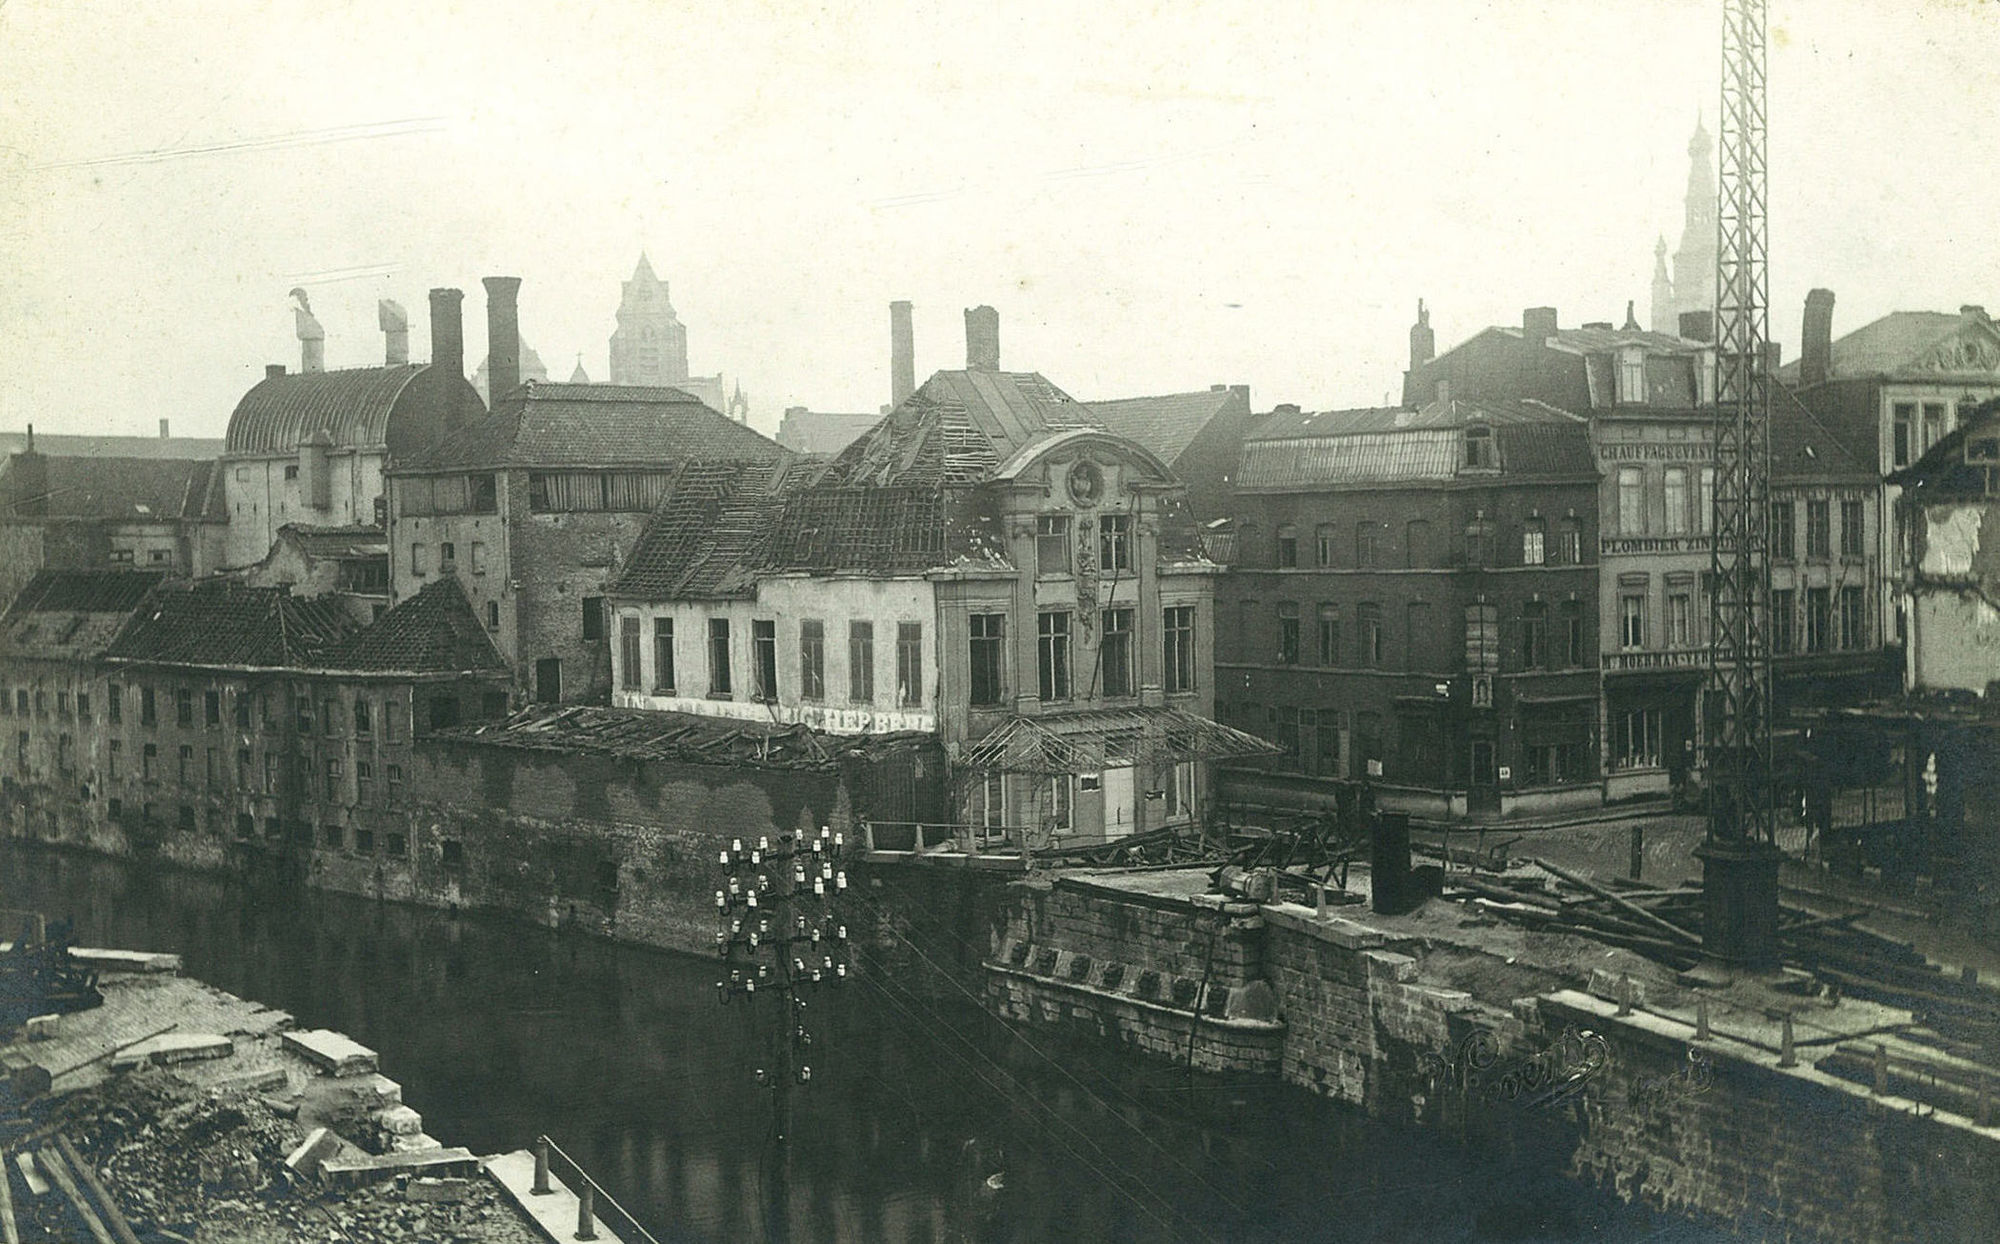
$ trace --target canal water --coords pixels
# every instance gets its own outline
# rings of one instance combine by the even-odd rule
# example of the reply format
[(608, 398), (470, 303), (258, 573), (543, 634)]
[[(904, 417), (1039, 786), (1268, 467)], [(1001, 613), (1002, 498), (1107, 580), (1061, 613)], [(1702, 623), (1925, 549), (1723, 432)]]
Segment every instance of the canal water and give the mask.
[(484, 1153), (527, 1147), (544, 1132), (576, 1158), (661, 1242), (1226, 1241), (1724, 1240), (1725, 1234), (1642, 1210), (1560, 1177), (1560, 1136), (1519, 1129), (1480, 1144), (1381, 1124), (1287, 1087), (1196, 1077), (1009, 1030), (936, 975), (895, 968), (809, 1000), (811, 1085), (790, 1093), (791, 1139), (775, 1141), (776, 1093), (757, 1082), (777, 1039), (772, 1003), (719, 1005), (713, 963), (485, 918), (306, 892), (252, 891), (232, 880), (11, 844), (0, 847), (3, 905), (72, 917), (85, 944), (181, 953), (189, 975), (369, 1044), (436, 1137)]

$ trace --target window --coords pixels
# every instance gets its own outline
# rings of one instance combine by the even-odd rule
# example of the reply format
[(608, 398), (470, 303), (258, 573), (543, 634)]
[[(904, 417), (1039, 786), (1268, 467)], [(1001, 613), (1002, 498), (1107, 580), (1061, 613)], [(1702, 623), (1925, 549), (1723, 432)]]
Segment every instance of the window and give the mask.
[(607, 624), (604, 597), (583, 597), (582, 602), (582, 638), (586, 641), (604, 640), (607, 636)]
[(1043, 577), (1065, 575), (1071, 573), (1070, 518), (1065, 515), (1041, 515), (1037, 522), (1036, 553), (1036, 574)]
[(191, 726), (193, 722), (193, 693), (191, 689), (183, 687), (175, 690), (175, 704), (176, 724), (183, 727)]
[(372, 711), (370, 701), (358, 698), (353, 702), (353, 718), (355, 735), (364, 736), (372, 733)]
[(324, 761), (324, 800), (329, 803), (337, 802), (340, 797), (340, 782), (342, 770), (341, 760), (334, 758), (329, 758)]
[(70, 733), (64, 732), (58, 735), (57, 766), (59, 771), (67, 773), (73, 768), (74, 737)]
[[(778, 698), (778, 684), (775, 619), (752, 619), (754, 699), (764, 703), (775, 703)], [(637, 641), (635, 624), (633, 638), (633, 647), (636, 653)]]
[(823, 621), (816, 619), (805, 619), (800, 622), (800, 696), (803, 701), (821, 703), (825, 697), (824, 671), (825, 663), (825, 639)]
[(1622, 349), (1619, 356), (1619, 401), (1623, 404), (1635, 404), (1644, 403), (1646, 399), (1645, 366), (1645, 356), (1642, 350), (1635, 348)]
[(1182, 693), (1194, 690), (1196, 683), (1195, 609), (1191, 606), (1173, 606), (1163, 610), (1163, 671), (1166, 693)]
[(1412, 569), (1431, 568), (1434, 558), (1431, 536), (1431, 525), (1427, 520), (1415, 519), (1406, 523), (1406, 567)]
[(1378, 565), (1380, 538), (1384, 525), (1375, 521), (1363, 520), (1356, 525), (1356, 566), (1364, 569)]
[(31, 737), (29, 731), (19, 731), (17, 735), (17, 751), (16, 758), (18, 771), (25, 776), (30, 772), (30, 757)]
[(1546, 668), (1548, 664), (1548, 628), (1547, 605), (1541, 602), (1525, 602), (1522, 608), (1522, 670), (1532, 670)]
[(1279, 640), (1277, 659), (1280, 664), (1298, 664), (1300, 651), (1300, 621), (1298, 605), (1294, 602), (1279, 602), (1276, 607), (1278, 624)]
[(1332, 524), (1319, 524), (1315, 529), (1315, 557), (1316, 565), (1323, 568), (1332, 566), (1334, 561), (1335, 529)]
[(1693, 607), (1691, 595), (1684, 591), (1669, 594), (1666, 598), (1666, 643), (1669, 648), (1683, 649), (1694, 645), (1693, 617)]
[(1863, 589), (1857, 586), (1848, 586), (1840, 589), (1839, 598), (1840, 647), (1847, 650), (1857, 650), (1867, 647), (1867, 619)]
[(240, 841), (249, 841), (255, 836), (255, 818), (249, 813), (238, 813), (235, 819), (235, 838)]
[(1271, 740), (1280, 748), (1279, 764), (1286, 768), (1296, 770), (1300, 768), (1302, 756), (1299, 723), (1299, 710), (1292, 706), (1279, 706), (1270, 709)]
[(239, 689), (234, 696), (234, 723), (239, 730), (248, 730), (252, 727), (251, 698), (248, 691)]
[(205, 767), (204, 771), (206, 784), (210, 789), (218, 788), (221, 783), (221, 756), (219, 750), (213, 747), (205, 749)]
[(1070, 613), (1066, 611), (1047, 611), (1038, 614), (1038, 688), (1040, 700), (1045, 702), (1070, 699)]
[(473, 541), (470, 546), (470, 567), (473, 574), (477, 575), (484, 574), (486, 569), (485, 544), (481, 541)]
[(1661, 763), (1662, 712), (1657, 708), (1643, 708), (1616, 713), (1613, 718), (1613, 764), (1615, 768), (1625, 769), (1659, 767)]
[(425, 576), (429, 570), (428, 552), (426, 544), (419, 542), (413, 542), (411, 546), (410, 562), (412, 575), (419, 577)]
[(1806, 501), (1807, 527), (1807, 557), (1811, 560), (1826, 560), (1830, 557), (1829, 503), (1825, 498)]
[(1865, 523), (1863, 503), (1858, 500), (1842, 500), (1840, 508), (1840, 554), (1843, 559), (1859, 559), (1864, 557)]
[(1916, 407), (1914, 403), (1895, 403), (1892, 408), (1892, 464), (1897, 467), (1908, 466), (1912, 459), (1913, 426), (1916, 416)]
[(1465, 527), (1466, 564), (1475, 568), (1487, 565), (1491, 554), (1495, 552), (1493, 524), (1484, 521), (1483, 514)]
[(671, 694), (675, 692), (674, 625), (672, 618), (656, 617), (654, 621), (654, 667), (653, 688), (656, 693)]
[(1276, 566), (1280, 568), (1295, 568), (1298, 564), (1298, 543), (1296, 526), (1288, 524), (1278, 526), (1276, 537)]
[(1688, 473), (1685, 467), (1667, 467), (1664, 472), (1665, 532), (1669, 534), (1684, 534), (1689, 530), (1688, 515)]
[(303, 690), (295, 688), (293, 694), (298, 733), (311, 734), (313, 729), (313, 710), (310, 698)]
[(1583, 615), (1580, 603), (1574, 600), (1565, 602), (1562, 607), (1562, 650), (1563, 664), (1571, 669), (1587, 665)]
[(112, 739), (107, 742), (106, 763), (108, 780), (118, 780), (121, 776), (120, 772), (122, 755), (122, 742), (117, 739)]
[(69, 693), (65, 690), (58, 690), (56, 694), (57, 710), (57, 716), (68, 720), (72, 716)]
[(922, 624), (913, 622), (904, 622), (897, 625), (897, 660), (898, 704), (908, 707), (922, 704), (923, 691)]
[(708, 629), (708, 677), (710, 698), (730, 698), (731, 692), (730, 624), (728, 618), (709, 618)]
[(456, 557), (455, 542), (441, 542), (439, 548), (440, 570), (445, 573), (450, 573), (455, 567)]
[(1703, 466), (1698, 473), (1694, 524), (1695, 530), (1702, 534), (1707, 534), (1712, 530), (1715, 472), (1713, 466)]
[(246, 747), (237, 751), (236, 776), (236, 784), (239, 791), (248, 793), (252, 788), (254, 778), (253, 765), (253, 752)]
[(330, 697), (322, 699), (320, 719), (322, 733), (327, 736), (336, 735), (339, 722), (338, 701)]
[(384, 854), (391, 857), (402, 858), (407, 854), (407, 841), (405, 835), (401, 833), (391, 832), (384, 835)]
[(1829, 647), (1831, 639), (1830, 590), (1823, 587), (1809, 587), (1806, 591), (1806, 651), (1811, 652), (1823, 652)]
[[(148, 743), (143, 746), (142, 757), (142, 780), (149, 782), (156, 780), (157, 776), (157, 771), (156, 767), (158, 754), (157, 745)], [(24, 731), (22, 735), (24, 749), (27, 736)]]
[(1645, 647), (1645, 614), (1646, 598), (1644, 594), (1633, 593), (1620, 595), (1620, 647), (1627, 649), (1637, 649)]
[(1465, 467), (1477, 469), (1495, 467), (1497, 463), (1494, 451), (1491, 428), (1481, 425), (1475, 425), (1465, 429), (1463, 439)]
[(1130, 573), (1132, 568), (1130, 516), (1123, 514), (1104, 514), (1099, 518), (1099, 569), (1103, 574), (1113, 575)]
[(1542, 519), (1528, 519), (1522, 527), (1521, 560), (1523, 565), (1536, 566), (1546, 564), (1546, 526)]
[(277, 753), (266, 752), (264, 758), (263, 791), (268, 794), (278, 794), (280, 790), (280, 757)]
[(141, 702), (141, 725), (150, 727), (157, 724), (155, 692), (153, 687), (147, 686), (141, 688), (140, 698)]
[(1048, 823), (1051, 830), (1066, 831), (1072, 827), (1072, 777), (1066, 774), (1050, 776), (1048, 786)]
[[(403, 777), (401, 766), (393, 763), (385, 765), (387, 796), (391, 808), (400, 806), (402, 797)], [(400, 851), (391, 853), (400, 855)]]
[(1338, 727), (1339, 714), (1337, 710), (1320, 709), (1317, 714), (1317, 722), (1315, 732), (1315, 772), (1323, 776), (1340, 777), (1340, 735)]
[(357, 827), (354, 836), (354, 848), (357, 853), (364, 854), (374, 854), (374, 832), (370, 829)]
[(1578, 565), (1583, 561), (1581, 545), (1581, 530), (1579, 521), (1571, 516), (1559, 521), (1555, 548), (1550, 559), (1551, 563)]
[(1796, 592), (1791, 589), (1779, 589), (1771, 593), (1770, 645), (1773, 655), (1787, 655), (1796, 651)]
[(300, 473), (300, 468), (298, 464), (287, 464), (284, 468), (284, 479), (288, 481), (294, 481), (298, 480)]
[(431, 697), (429, 701), (429, 728), (433, 731), (455, 728), (460, 722), (460, 703), (456, 695), (442, 694)]
[(183, 744), (178, 747), (178, 781), (183, 785), (191, 784), (193, 780), (193, 746)]
[(336, 850), (343, 848), (345, 841), (345, 837), (343, 827), (337, 824), (330, 823), (322, 825), (322, 844), (325, 849)]
[(1359, 665), (1368, 668), (1379, 668), (1384, 662), (1384, 637), (1380, 610), (1380, 606), (1371, 602), (1365, 602), (1358, 605), (1356, 610), (1359, 635)]
[(1421, 658), (1428, 644), (1430, 605), (1423, 601), (1411, 601), (1406, 606), (1405, 651), (1405, 668), (1413, 673), (1421, 669)]
[(1946, 405), (1942, 403), (1927, 403), (1923, 404), (1923, 439), (1921, 445), (1921, 452), (1926, 452), (1944, 436), (1946, 431)]
[(1004, 692), (1004, 614), (972, 614), (969, 619), (970, 671), (970, 702), (975, 705), (987, 706), (1000, 705)]
[(872, 621), (851, 621), (849, 639), (850, 702), (858, 704), (872, 704), (874, 697), (875, 660)]
[(1636, 466), (1623, 466), (1618, 469), (1617, 484), (1619, 534), (1626, 536), (1642, 535), (1646, 532), (1644, 474), (1643, 468)]
[(389, 700), (384, 707), (385, 740), (392, 743), (400, 741), (404, 735), (404, 727), (405, 705), (398, 700)]
[(194, 833), (197, 829), (197, 817), (195, 808), (189, 805), (181, 805), (178, 809), (178, 828), (183, 833)]
[(107, 719), (112, 724), (122, 724), (122, 688), (120, 684), (112, 683), (107, 685)]
[(485, 603), (485, 616), (486, 626), (489, 631), (498, 631), (501, 624), (501, 613), (498, 601), (490, 600)]
[(623, 615), (619, 619), (620, 640), (619, 651), (619, 675), (621, 688), (630, 691), (641, 690), (643, 677), (640, 626), (640, 620), (637, 616)]
[(87, 691), (78, 691), (75, 696), (76, 714), (79, 721), (87, 723), (91, 721), (91, 705), (90, 696)]
[(1788, 562), (1796, 560), (1795, 506), (1790, 500), (1771, 502), (1771, 553), (1773, 560)]
[(1099, 654), (1102, 695), (1106, 697), (1128, 697), (1135, 694), (1133, 671), (1133, 615), (1131, 609), (1109, 609), (1102, 612)]
[(1331, 603), (1321, 603), (1318, 608), (1317, 618), (1318, 664), (1324, 667), (1335, 667), (1341, 664), (1341, 621), (1339, 605)]

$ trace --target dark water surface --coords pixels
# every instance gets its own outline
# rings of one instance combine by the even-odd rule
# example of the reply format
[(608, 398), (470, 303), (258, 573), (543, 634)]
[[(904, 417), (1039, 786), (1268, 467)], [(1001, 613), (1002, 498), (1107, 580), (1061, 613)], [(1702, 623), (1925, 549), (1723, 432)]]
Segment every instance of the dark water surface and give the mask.
[(7, 844), (0, 847), (3, 905), (74, 917), (85, 944), (181, 953), (189, 975), (369, 1044), (438, 1139), (483, 1153), (526, 1147), (546, 1131), (662, 1241), (1217, 1241), (1724, 1240), (1725, 1235), (1631, 1207), (1560, 1178), (1561, 1132), (1520, 1131), (1479, 1144), (1383, 1125), (1288, 1088), (1198, 1078), (1061, 1044), (1044, 1033), (1014, 1034), (961, 995), (901, 968), (810, 1000), (812, 1086), (792, 1094), (793, 1139), (774, 1143), (774, 1096), (754, 1079), (773, 1049), (774, 1000), (724, 1007), (716, 1003), (712, 963), (513, 924), (311, 892), (254, 891), (225, 879)]

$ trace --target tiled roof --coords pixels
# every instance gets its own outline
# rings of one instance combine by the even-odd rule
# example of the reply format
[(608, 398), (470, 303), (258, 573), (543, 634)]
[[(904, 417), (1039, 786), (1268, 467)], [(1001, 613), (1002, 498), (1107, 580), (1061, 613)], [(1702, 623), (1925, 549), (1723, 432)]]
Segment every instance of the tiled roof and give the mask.
[[(47, 483), (46, 517), (173, 521), (177, 518), (202, 516), (214, 461), (164, 458), (61, 456), (43, 452)], [(0, 465), (0, 516), (22, 517), (28, 500), (14, 457)]]
[(523, 709), (503, 722), (438, 732), (432, 738), (498, 747), (603, 754), (633, 760), (725, 765), (739, 768), (833, 770), (845, 759), (866, 759), (918, 747), (935, 748), (935, 737), (927, 733), (840, 735), (815, 731), (807, 727), (664, 711), (583, 706), (563, 707), (539, 705)]
[(1596, 476), (1596, 468), (1588, 443), (1588, 421), (1538, 402), (1491, 399), (1455, 399), (1418, 408), (1372, 408), (1311, 414), (1280, 411), (1258, 425), (1241, 450), (1236, 485), (1245, 490), (1286, 490), (1346, 486), (1375, 486), (1454, 480), (1461, 475), (1464, 427), (1482, 422), (1493, 427), (1501, 477)]
[(727, 595), (743, 592), (751, 586), (746, 574), (771, 524), (776, 506), (773, 485), (780, 473), (769, 463), (683, 463), (629, 555), (612, 592), (647, 599)]
[(503, 672), (509, 668), (476, 615), (455, 575), (435, 580), (323, 654), (318, 661), (323, 668), (363, 672), (454, 673), (482, 671)]
[[(34, 437), (35, 448), (50, 456), (210, 459), (217, 457), (224, 451), (225, 441), (220, 438), (186, 437), (104, 436), (37, 433)], [(25, 432), (0, 431), (0, 456), (26, 450), (28, 440)]]
[(0, 657), (77, 660), (98, 657), (163, 578), (158, 572), (46, 570), (37, 572), (19, 592), (0, 621)]
[(392, 366), (269, 376), (246, 392), (231, 417), (226, 438), (229, 453), (290, 453), (305, 439), (318, 431), (328, 431), (335, 446), (373, 446), (386, 444), (389, 415), (404, 390), (427, 365), (404, 364)]
[(316, 526), (301, 524), (285, 524), (277, 532), (281, 538), (289, 537), (310, 557), (327, 560), (369, 560), (387, 555), (387, 537), (383, 528), (370, 525), (332, 526)]
[(398, 466), (413, 470), (486, 467), (607, 467), (669, 464), (690, 460), (731, 461), (774, 461), (786, 453), (777, 443), (715, 411), (680, 389), (624, 385), (533, 382), (505, 395), (491, 414), (413, 454)]
[(1237, 395), (1226, 389), (1090, 402), (1089, 406), (1107, 430), (1141, 444), (1170, 466), (1212, 419), (1228, 408)]
[(321, 668), (324, 655), (354, 627), (344, 609), (333, 601), (296, 598), (284, 587), (251, 587), (229, 580), (205, 580), (193, 584), (165, 585), (106, 653), (111, 659), (134, 662), (244, 668)]
[[(1980, 313), (1896, 312), (1884, 316), (1831, 342), (1829, 379), (1841, 379), (1900, 374), (1951, 374), (1969, 371), (1990, 374), (1999, 369), (1991, 362), (1967, 368), (1956, 364), (1961, 360), (1941, 359), (1938, 352), (1962, 335), (1985, 347), (1989, 359), (2000, 341), (1992, 323)], [(1781, 378), (1796, 383), (1801, 363), (1795, 359), (1781, 369)]]
[(832, 456), (840, 452), (884, 418), (879, 412), (866, 414), (819, 412), (795, 408), (785, 411), (776, 438), (779, 444), (799, 454)]
[(1770, 453), (1770, 472), (1773, 482), (1827, 481), (1844, 478), (1872, 480), (1876, 473), (1839, 442), (1787, 386), (1774, 384), (1771, 388)]
[(1038, 374), (968, 370), (938, 372), (872, 429), (843, 451), (827, 468), (828, 482), (840, 485), (929, 485), (977, 481), (1026, 443), (1051, 430), (1100, 426), (1097, 415)]

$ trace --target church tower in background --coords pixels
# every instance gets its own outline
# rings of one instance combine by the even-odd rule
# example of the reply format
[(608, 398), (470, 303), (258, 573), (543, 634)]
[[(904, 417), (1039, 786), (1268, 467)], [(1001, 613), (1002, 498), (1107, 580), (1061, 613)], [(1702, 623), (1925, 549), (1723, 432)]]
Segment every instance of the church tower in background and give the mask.
[(670, 303), (667, 283), (656, 276), (643, 252), (632, 277), (623, 283), (623, 295), (616, 316), (618, 326), (609, 342), (610, 382), (616, 384), (659, 386), (680, 386), (689, 380), (687, 332)]
[(1713, 311), (1715, 280), (1717, 211), (1712, 139), (1699, 119), (1688, 146), (1689, 168), (1684, 206), (1685, 218), (1679, 247), (1673, 254), (1670, 275), (1664, 237), (1656, 245), (1651, 304), (1651, 328), (1656, 332), (1677, 333), (1682, 311)]

